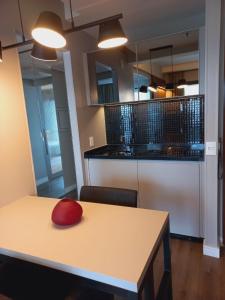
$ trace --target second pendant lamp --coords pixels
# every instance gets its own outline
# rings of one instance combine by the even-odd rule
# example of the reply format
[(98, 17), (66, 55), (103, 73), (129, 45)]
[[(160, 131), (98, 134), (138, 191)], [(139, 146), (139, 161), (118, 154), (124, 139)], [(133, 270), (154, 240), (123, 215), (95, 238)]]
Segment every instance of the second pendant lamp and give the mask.
[(104, 49), (117, 47), (125, 44), (128, 40), (124, 33), (120, 23), (119, 20), (110, 20), (99, 25), (99, 32), (98, 47)]

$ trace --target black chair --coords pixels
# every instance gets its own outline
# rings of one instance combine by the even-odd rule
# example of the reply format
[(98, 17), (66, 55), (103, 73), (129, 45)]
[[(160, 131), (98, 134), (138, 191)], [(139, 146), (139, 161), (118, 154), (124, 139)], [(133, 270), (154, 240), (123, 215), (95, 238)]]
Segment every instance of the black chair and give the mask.
[[(137, 191), (135, 190), (108, 187), (94, 186), (82, 186), (80, 193), (80, 201), (90, 202), (115, 205), (131, 207), (137, 207)], [(91, 299), (102, 300), (114, 300), (114, 295), (97, 291), (98, 290), (90, 290), (83, 293), (81, 300), (87, 300)]]
[(80, 193), (80, 200), (82, 201), (99, 203), (108, 204), (131, 207), (137, 207), (137, 191), (135, 190), (108, 187), (94, 186), (82, 186)]

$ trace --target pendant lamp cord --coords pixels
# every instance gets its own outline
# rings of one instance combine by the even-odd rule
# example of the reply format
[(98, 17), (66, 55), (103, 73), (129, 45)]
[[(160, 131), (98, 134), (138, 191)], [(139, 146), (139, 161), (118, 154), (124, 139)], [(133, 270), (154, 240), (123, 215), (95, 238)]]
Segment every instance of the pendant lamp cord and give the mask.
[(72, 5), (72, 0), (70, 0), (70, 7), (71, 21), (72, 29), (76, 28), (75, 27), (74, 19), (73, 18)]
[(25, 37), (23, 24), (22, 17), (21, 9), (20, 0), (18, 0), (18, 8), (19, 12), (20, 24), (22, 33), (22, 37), (24, 43), (25, 41)]
[(171, 44), (171, 61), (172, 73), (172, 77), (173, 91), (174, 94), (175, 81), (174, 83), (175, 80), (173, 79), (175, 79), (174, 76), (174, 68), (173, 53), (173, 47)]
[(150, 67), (150, 84), (154, 83), (153, 82), (152, 77), (152, 60), (151, 49), (149, 49), (149, 53)]

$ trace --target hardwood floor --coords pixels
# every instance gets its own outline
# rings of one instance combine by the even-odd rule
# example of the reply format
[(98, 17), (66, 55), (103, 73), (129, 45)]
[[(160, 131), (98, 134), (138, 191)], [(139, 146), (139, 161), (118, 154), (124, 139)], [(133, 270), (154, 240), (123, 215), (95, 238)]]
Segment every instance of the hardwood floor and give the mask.
[(202, 244), (194, 242), (175, 239), (171, 239), (172, 262), (173, 290), (174, 300), (225, 300), (225, 256), (223, 251), (221, 259), (204, 256), (202, 254)]

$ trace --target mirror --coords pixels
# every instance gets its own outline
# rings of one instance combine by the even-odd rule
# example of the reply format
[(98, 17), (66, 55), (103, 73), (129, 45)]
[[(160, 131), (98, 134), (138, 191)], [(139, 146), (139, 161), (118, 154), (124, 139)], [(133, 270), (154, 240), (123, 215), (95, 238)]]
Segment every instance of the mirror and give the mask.
[(93, 105), (146, 100), (150, 100), (162, 98), (169, 98), (179, 96), (199, 95), (199, 63), (198, 30), (189, 32), (180, 33), (153, 39), (149, 39), (133, 44), (129, 44), (123, 47), (108, 50), (99, 50), (90, 52), (85, 54), (86, 83), (89, 104)]
[(42, 196), (51, 197), (55, 198), (62, 197), (69, 192), (72, 197), (76, 197), (77, 193), (76, 186), (76, 182), (75, 167), (72, 140), (71, 127), (69, 115), (69, 106), (68, 101), (64, 62), (62, 53), (58, 53), (58, 60), (54, 62), (42, 61), (31, 57), (30, 50), (25, 50), (20, 52), (20, 60), (23, 85), (31, 145), (34, 169), (37, 191), (37, 195)]

